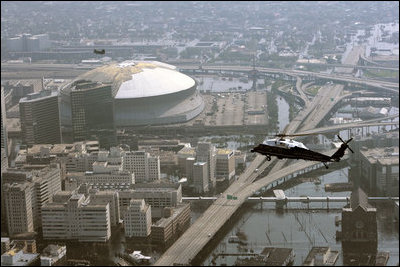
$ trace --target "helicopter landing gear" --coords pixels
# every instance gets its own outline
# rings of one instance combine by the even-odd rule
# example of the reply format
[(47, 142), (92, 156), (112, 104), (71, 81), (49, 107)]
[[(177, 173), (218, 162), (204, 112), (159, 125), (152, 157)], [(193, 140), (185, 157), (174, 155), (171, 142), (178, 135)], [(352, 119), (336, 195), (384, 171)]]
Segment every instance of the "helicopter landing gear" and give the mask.
[(267, 161), (271, 161), (271, 158), (268, 154), (266, 157)]

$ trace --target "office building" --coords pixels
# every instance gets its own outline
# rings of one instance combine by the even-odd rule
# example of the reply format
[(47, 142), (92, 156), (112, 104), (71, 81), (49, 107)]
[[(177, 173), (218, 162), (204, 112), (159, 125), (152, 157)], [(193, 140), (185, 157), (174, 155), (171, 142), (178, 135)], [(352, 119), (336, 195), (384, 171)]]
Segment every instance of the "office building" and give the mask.
[(234, 178), (235, 172), (235, 159), (233, 150), (227, 149), (217, 149), (216, 154), (216, 179), (221, 181), (225, 180), (230, 181), (233, 176)]
[(61, 142), (61, 133), (58, 103), (58, 93), (44, 90), (42, 92), (30, 94), (26, 97), (20, 99), (19, 106), (20, 114), (21, 130), (24, 142), (28, 145), (39, 144), (55, 144)]
[[(4, 88), (5, 87), (1, 86), (1, 146), (2, 152), (4, 148), (4, 154), (7, 158), (8, 156), (8, 143), (7, 138), (8, 140), (6, 125), (6, 106), (4, 94)], [(3, 161), (3, 151), (2, 153), (2, 163)]]
[(151, 216), (151, 206), (145, 203), (144, 199), (131, 199), (127, 210), (124, 217), (125, 236), (129, 238), (136, 237), (146, 237), (150, 235), (151, 231), (151, 225), (152, 221)]
[(107, 190), (109, 191), (100, 191), (95, 189), (91, 189), (90, 191), (89, 189), (90, 199), (90, 203), (93, 204), (99, 204), (103, 205), (108, 203), (110, 208), (110, 219), (111, 225), (112, 227), (117, 226), (119, 225), (120, 221), (120, 214), (119, 199), (119, 195), (117, 191)]
[(168, 212), (164, 213), (164, 217), (159, 220), (151, 226), (151, 236), (152, 242), (159, 245), (163, 245), (167, 247), (171, 245), (175, 241), (190, 227), (190, 221), (191, 217), (190, 212), (190, 203), (182, 203), (173, 208), (168, 208)]
[(195, 162), (195, 158), (191, 157), (187, 157), (186, 160), (185, 174), (189, 185), (192, 185), (193, 183), (193, 166), (196, 161)]
[[(32, 217), (26, 217), (31, 219), (35, 230), (41, 226), (41, 208), (44, 204), (49, 202), (54, 194), (61, 191), (61, 170), (58, 164), (51, 164), (50, 166), (42, 168), (38, 170), (12, 169), (8, 169), (2, 176), (2, 183), (4, 188), (7, 184), (13, 186), (19, 184), (25, 184), (30, 192), (29, 194), (32, 199), (25, 205), (30, 205), (30, 210), (32, 213)], [(6, 194), (2, 197), (6, 204), (8, 200), (9, 202), (14, 200), (5, 198), (14, 196)], [(8, 213), (8, 209), (6, 209), (4, 217), (8, 220), (12, 220)], [(13, 209), (13, 212), (22, 212), (17, 210)]]
[(147, 183), (156, 181), (160, 179), (160, 161), (158, 156), (151, 156), (148, 152), (142, 151), (127, 151), (123, 157), (122, 162), (123, 170), (132, 172), (135, 176), (135, 183)]
[(215, 174), (216, 168), (216, 149), (214, 145), (213, 145), (209, 142), (199, 142), (197, 147), (196, 150), (196, 161), (199, 162), (205, 162), (207, 163), (208, 173), (208, 186), (209, 190), (215, 188), (216, 184), (216, 178)]
[(165, 207), (175, 207), (182, 202), (182, 186), (179, 184), (168, 184), (157, 183), (153, 184), (137, 184), (133, 185), (133, 189), (119, 192), (121, 216), (125, 214), (127, 208), (130, 204), (130, 199), (144, 199), (146, 204), (151, 205), (152, 217), (154, 218), (158, 218), (162, 217), (162, 212)]
[(116, 135), (114, 123), (114, 102), (112, 97), (111, 86), (110, 84), (106, 84), (90, 82), (83, 80), (78, 80), (73, 83), (72, 88), (69, 88), (70, 92), (71, 113), (73, 137), (74, 141), (94, 140), (98, 140), (101, 147), (108, 148), (116, 145)]
[(362, 147), (359, 152), (360, 178), (368, 187), (373, 193), (385, 196), (399, 196), (399, 147), (393, 147), (379, 148), (367, 149), (366, 147)]
[(8, 232), (10, 236), (21, 233), (30, 232), (34, 231), (33, 217), (32, 204), (32, 192), (30, 184), (27, 182), (21, 183), (3, 184), (3, 190), (2, 195), (4, 195), (5, 207), (6, 214), (7, 218), (7, 222)]
[(84, 242), (104, 242), (108, 241), (111, 235), (110, 203), (102, 204), (95, 203), (97, 204), (90, 203), (90, 198), (85, 198), (84, 194), (79, 194), (69, 191), (62, 191), (53, 196), (53, 202), (45, 204), (42, 208), (42, 221), (43, 239), (59, 239), (76, 240)]
[(209, 190), (209, 180), (208, 175), (209, 173), (208, 166), (207, 162), (197, 162), (193, 164), (193, 187), (195, 192), (197, 193), (201, 193), (208, 192)]
[(187, 168), (186, 162), (187, 158), (195, 158), (196, 156), (196, 149), (194, 148), (185, 146), (177, 153), (178, 163), (178, 167), (182, 174), (186, 172), (186, 166)]

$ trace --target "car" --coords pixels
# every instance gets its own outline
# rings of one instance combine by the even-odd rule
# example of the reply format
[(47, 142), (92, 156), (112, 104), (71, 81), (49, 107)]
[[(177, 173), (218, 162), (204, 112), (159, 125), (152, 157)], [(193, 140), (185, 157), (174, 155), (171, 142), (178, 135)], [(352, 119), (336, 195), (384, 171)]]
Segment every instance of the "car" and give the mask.
[(254, 172), (258, 172), (259, 170), (257, 167), (254, 171)]

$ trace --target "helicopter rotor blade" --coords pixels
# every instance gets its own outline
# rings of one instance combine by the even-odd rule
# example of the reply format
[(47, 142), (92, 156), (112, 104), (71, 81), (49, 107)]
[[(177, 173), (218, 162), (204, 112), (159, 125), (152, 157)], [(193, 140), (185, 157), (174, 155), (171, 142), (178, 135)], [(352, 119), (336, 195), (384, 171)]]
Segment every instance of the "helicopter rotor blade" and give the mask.
[(344, 143), (346, 143), (338, 134), (337, 136), (341, 142), (342, 141)]
[(348, 145), (347, 147), (353, 154), (354, 152)]

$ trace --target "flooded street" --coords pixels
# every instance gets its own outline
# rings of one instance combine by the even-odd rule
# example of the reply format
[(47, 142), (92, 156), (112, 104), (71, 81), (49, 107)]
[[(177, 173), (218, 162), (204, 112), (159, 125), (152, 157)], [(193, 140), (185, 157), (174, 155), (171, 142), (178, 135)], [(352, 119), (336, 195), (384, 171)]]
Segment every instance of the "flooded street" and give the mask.
[[(292, 248), (295, 254), (294, 265), (302, 265), (305, 258), (313, 246), (329, 246), (331, 250), (340, 252), (336, 264), (338, 266), (343, 265), (343, 260), (340, 241), (336, 242), (336, 231), (342, 228), (335, 226), (335, 216), (341, 217), (341, 209), (345, 203), (330, 203), (330, 210), (326, 210), (326, 203), (311, 203), (308, 211), (306, 203), (289, 203), (288, 208), (281, 211), (275, 210), (275, 203), (264, 203), (262, 204), (255, 204), (245, 211), (243, 216), (231, 226), (228, 232), (204, 261), (202, 265), (207, 266), (213, 265), (213, 257), (216, 265), (234, 265), (237, 256), (212, 257), (221, 253), (242, 253), (249, 252), (260, 253), (264, 247), (275, 247)], [(393, 223), (393, 208), (389, 205), (378, 208), (378, 251), (390, 251), (389, 265), (397, 265), (399, 260), (398, 223)], [(305, 182), (284, 191), (287, 196), (349, 196), (351, 192), (325, 192), (324, 187), (326, 183), (341, 182), (347, 182), (348, 167), (313, 178), (319, 178), (320, 182)], [(239, 231), (247, 238), (247, 246), (227, 242), (230, 236), (235, 236)]]

